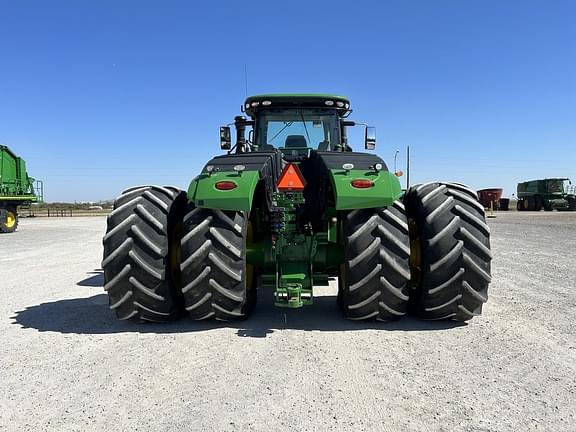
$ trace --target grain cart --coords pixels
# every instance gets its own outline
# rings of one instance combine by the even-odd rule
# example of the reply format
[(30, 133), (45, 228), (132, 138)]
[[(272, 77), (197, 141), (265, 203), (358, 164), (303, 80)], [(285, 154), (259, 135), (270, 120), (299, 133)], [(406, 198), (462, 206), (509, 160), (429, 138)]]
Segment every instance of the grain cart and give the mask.
[[(242, 108), (246, 116), (234, 117), (236, 140), (232, 147), (230, 125), (220, 128), (220, 144), (225, 153), (210, 160), (192, 181), (186, 193), (172, 187), (144, 186), (127, 189), (115, 202), (105, 235), (103, 267), (110, 306), (121, 320), (167, 321), (185, 312), (194, 319), (236, 320), (248, 317), (255, 303), (257, 289), (273, 289), (275, 306), (295, 309), (313, 303), (313, 286), (327, 285), (332, 277), (339, 280), (337, 302), (346, 317), (355, 320), (395, 320), (405, 315), (409, 307), (422, 318), (466, 321), (481, 312), (490, 279), (490, 244), (483, 206), (478, 202), (476, 193), (462, 184), (435, 182), (413, 186), (404, 196), (398, 179), (378, 155), (353, 151), (348, 142), (347, 129), (362, 124), (349, 120), (350, 101), (342, 96), (309, 94), (270, 94), (248, 97)], [(365, 148), (372, 151), (376, 143), (374, 128), (365, 126)]]
[(517, 184), (517, 198), (518, 196), (517, 209), (520, 211), (539, 211), (543, 209), (547, 211), (551, 211), (555, 209), (561, 211), (576, 211), (576, 188), (568, 178), (549, 178), (551, 179), (535, 180), (519, 183)]
[(487, 209), (497, 210), (501, 209), (499, 207), (501, 200), (503, 189), (499, 188), (488, 188), (486, 189), (482, 189), (477, 191), (480, 203)]
[(477, 192), (480, 202), (486, 209), (504, 211), (508, 211), (510, 199), (508, 198), (502, 198), (502, 193), (503, 189), (499, 188), (488, 188), (486, 189), (478, 190)]
[(26, 171), (26, 162), (21, 158), (17, 156), (6, 146), (0, 145), (0, 233), (10, 233), (16, 230), (18, 225), (18, 206), (27, 206), (32, 203), (41, 201), (42, 197), (43, 187), (42, 182), (29, 177)]

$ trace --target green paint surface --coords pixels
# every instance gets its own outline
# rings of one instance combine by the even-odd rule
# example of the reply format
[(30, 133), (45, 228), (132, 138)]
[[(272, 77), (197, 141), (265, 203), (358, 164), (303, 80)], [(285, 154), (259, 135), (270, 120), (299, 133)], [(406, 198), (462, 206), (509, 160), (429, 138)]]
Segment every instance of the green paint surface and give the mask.
[[(194, 202), (196, 206), (204, 208), (210, 208), (224, 210), (250, 211), (255, 189), (260, 177), (258, 171), (246, 171), (240, 174), (234, 171), (229, 172), (217, 172), (210, 175), (204, 173), (196, 177), (191, 183), (188, 190), (188, 199)], [(221, 181), (232, 181), (238, 186), (231, 190), (220, 190), (216, 189), (215, 184)]]
[[(387, 171), (381, 171), (377, 173), (373, 170), (351, 170), (347, 172), (342, 169), (330, 169), (332, 183), (334, 188), (336, 197), (336, 210), (349, 210), (363, 208), (367, 208), (386, 207), (390, 205), (402, 195), (402, 189), (398, 178), (393, 174)], [(351, 181), (358, 179), (368, 179), (375, 183), (373, 187), (363, 189), (353, 187)]]
[(27, 175), (26, 168), (26, 162), (21, 158), (17, 156), (6, 146), (0, 146), (0, 201), (23, 202), (37, 202), (38, 198), (35, 193), (34, 186), (35, 180)]

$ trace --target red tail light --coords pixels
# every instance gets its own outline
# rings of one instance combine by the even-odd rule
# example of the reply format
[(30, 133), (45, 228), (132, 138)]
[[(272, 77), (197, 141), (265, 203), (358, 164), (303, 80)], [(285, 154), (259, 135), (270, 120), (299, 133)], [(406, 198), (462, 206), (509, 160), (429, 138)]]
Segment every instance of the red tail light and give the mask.
[(231, 190), (236, 188), (237, 186), (237, 184), (231, 181), (218, 181), (220, 182), (216, 182), (215, 185), (216, 189), (221, 190)]
[(370, 188), (374, 186), (374, 182), (368, 179), (356, 179), (351, 181), (352, 186), (356, 188)]

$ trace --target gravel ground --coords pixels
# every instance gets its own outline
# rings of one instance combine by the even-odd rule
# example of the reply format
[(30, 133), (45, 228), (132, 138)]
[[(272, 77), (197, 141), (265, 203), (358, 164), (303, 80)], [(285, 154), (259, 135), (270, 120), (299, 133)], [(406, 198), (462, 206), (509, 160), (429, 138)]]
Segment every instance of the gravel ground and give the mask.
[(108, 309), (100, 266), (105, 218), (23, 219), (18, 233), (0, 236), (0, 431), (160, 431), (164, 430), (243, 431), (293, 430), (302, 431), (576, 431), (576, 273), (573, 263), (576, 240), (576, 213), (526, 213), (508, 212), (490, 220), (494, 258), (490, 298), (483, 315), (464, 325), (446, 322), (424, 322), (409, 317), (393, 324), (348, 322), (341, 317), (335, 303), (336, 286), (319, 290), (315, 305), (303, 310), (288, 311), (271, 307), (272, 296), (263, 292), (253, 318), (233, 325), (197, 323), (186, 319), (166, 325), (118, 322)]

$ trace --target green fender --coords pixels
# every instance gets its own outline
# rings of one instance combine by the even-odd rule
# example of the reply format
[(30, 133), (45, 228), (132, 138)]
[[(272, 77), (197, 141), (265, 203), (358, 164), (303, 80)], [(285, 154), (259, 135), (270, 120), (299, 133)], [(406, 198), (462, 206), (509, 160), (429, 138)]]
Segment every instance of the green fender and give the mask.
[[(335, 194), (336, 206), (336, 210), (350, 210), (355, 209), (385, 207), (389, 206), (402, 195), (402, 190), (398, 177), (388, 171), (360, 170), (354, 170), (346, 171), (342, 169), (330, 169), (332, 183)], [(367, 179), (372, 181), (374, 185), (368, 188), (356, 188), (352, 186), (351, 181), (357, 179)]]
[[(219, 171), (211, 174), (203, 173), (192, 180), (187, 193), (188, 199), (193, 202), (198, 207), (225, 210), (250, 211), (255, 189), (260, 179), (260, 175), (258, 171), (245, 171), (241, 173), (234, 171)], [(222, 181), (232, 182), (237, 185), (234, 189), (228, 190), (220, 190), (216, 188), (215, 184)]]
[[(390, 205), (402, 195), (401, 185), (397, 177), (388, 171), (381, 171), (377, 173), (372, 170), (354, 170), (346, 171), (342, 169), (331, 169), (330, 173), (332, 185), (335, 192), (336, 210), (348, 210), (366, 208), (386, 207)], [(196, 177), (191, 183), (188, 190), (188, 199), (194, 202), (197, 207), (226, 210), (251, 211), (252, 203), (255, 189), (260, 179), (259, 171), (245, 171), (240, 174), (234, 171), (224, 171), (210, 174), (204, 173)], [(373, 187), (362, 189), (354, 188), (351, 183), (354, 179), (368, 179), (375, 183)], [(215, 184), (221, 181), (230, 181), (236, 184), (236, 188), (229, 190), (222, 190), (216, 189)]]

